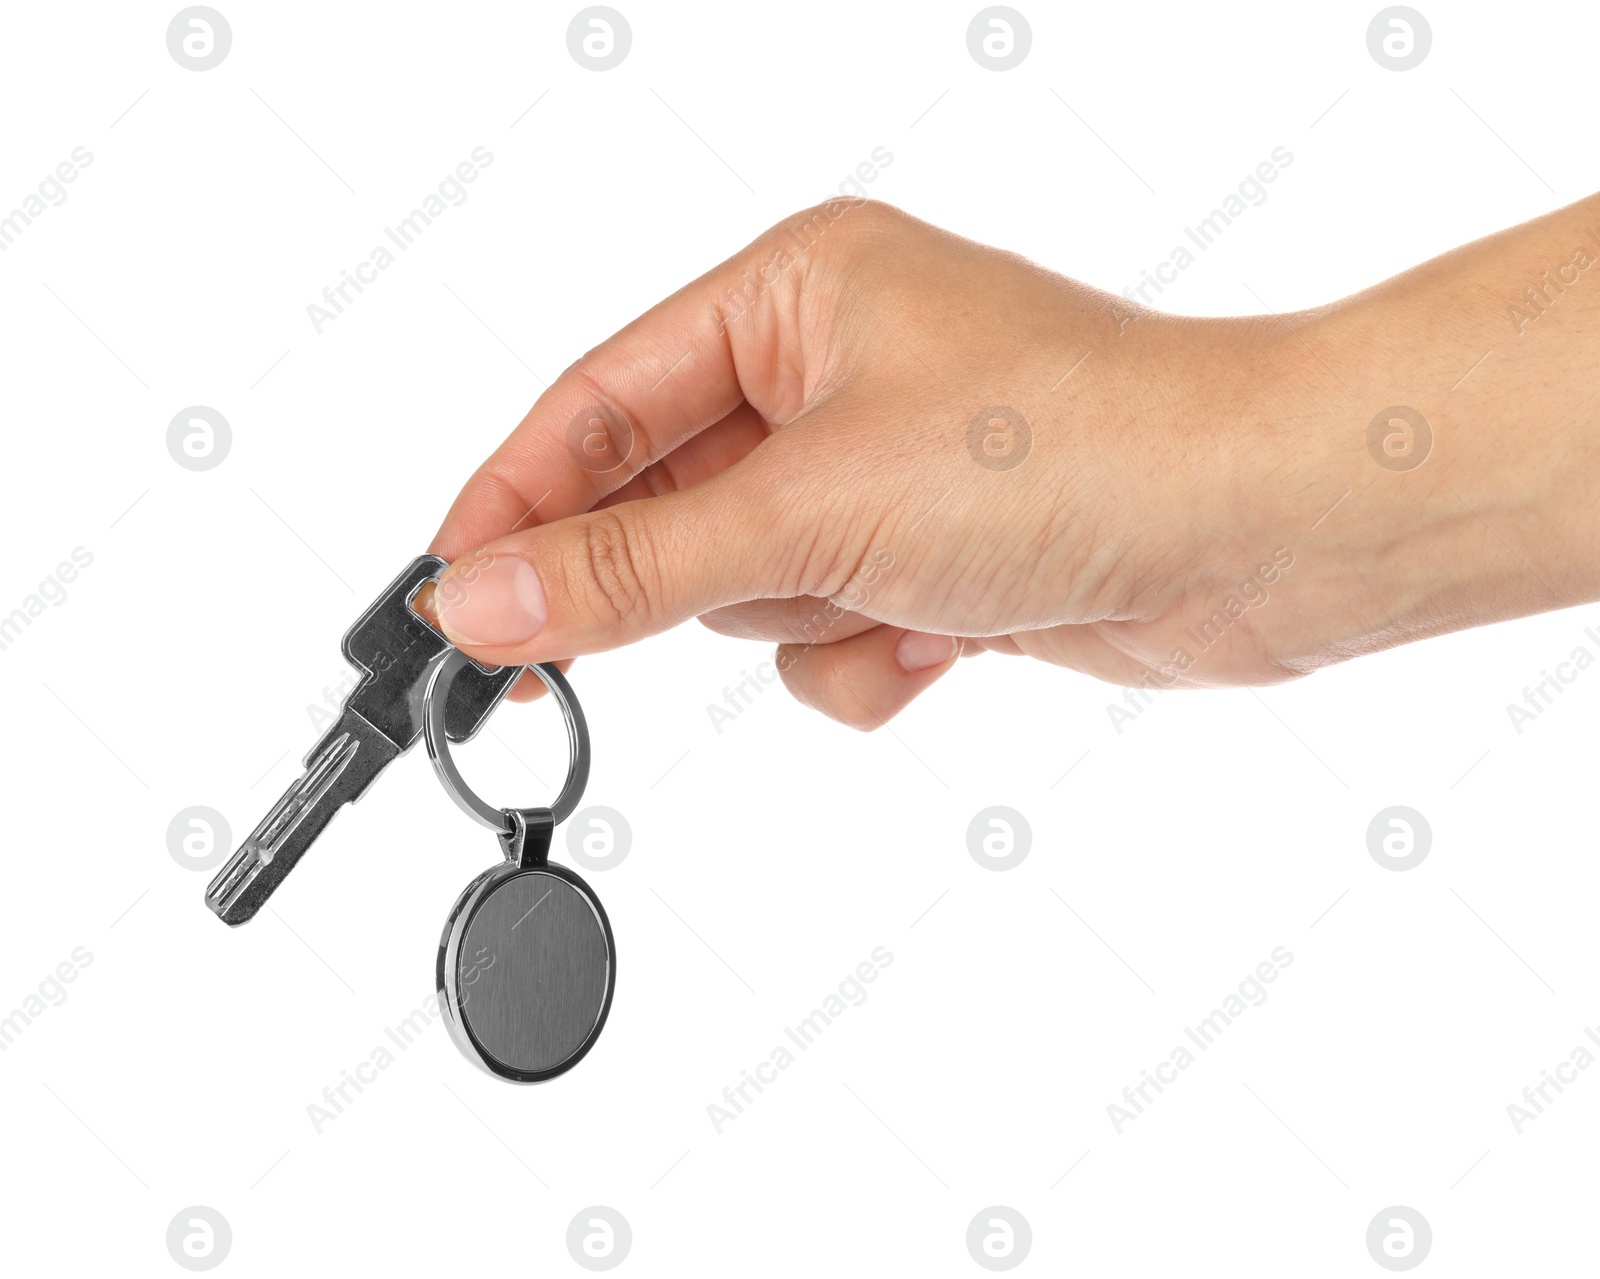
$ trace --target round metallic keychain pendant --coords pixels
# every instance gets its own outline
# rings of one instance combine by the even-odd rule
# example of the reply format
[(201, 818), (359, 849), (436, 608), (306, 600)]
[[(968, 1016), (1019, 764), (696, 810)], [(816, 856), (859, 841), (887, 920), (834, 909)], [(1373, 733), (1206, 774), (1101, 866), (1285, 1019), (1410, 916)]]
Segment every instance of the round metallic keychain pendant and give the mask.
[(479, 875), (451, 910), (440, 944), (436, 974), (440, 1005), (453, 1039), (468, 1058), (492, 1074), (517, 1082), (536, 1083), (563, 1073), (585, 1056), (603, 1027), (611, 1005), (615, 979), (614, 940), (604, 909), (587, 884), (575, 873), (547, 862), (519, 858)]
[(435, 973), (440, 1005), (450, 1035), (467, 1058), (496, 1077), (519, 1083), (538, 1083), (564, 1073), (585, 1056), (602, 1031), (612, 1003), (616, 970), (614, 939), (605, 911), (590, 886), (577, 873), (547, 861), (553, 826), (571, 814), (586, 782), (589, 764), (588, 728), (569, 686), (554, 666), (529, 667), (546, 683), (566, 718), (573, 757), (566, 784), (550, 809), (494, 809), (467, 788), (451, 758), (441, 713), (452, 677), (469, 660), (457, 651), (442, 660), (428, 686), (424, 739), (441, 780), (463, 810), (498, 833), (505, 861), (473, 879), (451, 909), (440, 943)]

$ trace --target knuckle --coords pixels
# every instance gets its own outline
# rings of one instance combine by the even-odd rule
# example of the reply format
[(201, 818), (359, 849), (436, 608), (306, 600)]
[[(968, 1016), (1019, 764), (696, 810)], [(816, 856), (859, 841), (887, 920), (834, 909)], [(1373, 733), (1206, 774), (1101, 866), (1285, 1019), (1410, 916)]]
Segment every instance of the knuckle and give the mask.
[[(820, 603), (807, 620), (826, 629), (845, 612), (859, 609), (863, 600), (859, 584), (866, 580), (868, 566), (876, 563), (875, 556), (880, 543), (871, 528), (849, 527), (850, 521), (839, 521), (848, 526), (841, 532), (811, 528), (796, 530), (783, 546), (782, 579), (786, 593), (792, 596), (816, 598)], [(806, 633), (805, 638), (815, 640), (817, 636)]]
[(905, 226), (909, 216), (897, 207), (881, 200), (870, 198), (846, 198), (849, 205), (849, 214), (857, 231), (887, 231)]
[(523, 477), (510, 463), (496, 456), (484, 464), (477, 477), (483, 491), (485, 501), (507, 510), (514, 506), (525, 512), (516, 528), (537, 527), (543, 522), (537, 510), (540, 498), (528, 498), (528, 486)]
[[(618, 474), (624, 478), (649, 464), (651, 460), (648, 441), (620, 398), (609, 390), (592, 370), (596, 363), (595, 351), (590, 351), (564, 371), (562, 378), (584, 403), (578, 414), (567, 422), (566, 445), (574, 460), (588, 475), (599, 491), (610, 491)], [(597, 419), (604, 434), (607, 464), (601, 465), (579, 453), (580, 441), (591, 435)], [(579, 432), (585, 423), (590, 428), (588, 433)]]
[(650, 602), (641, 568), (646, 561), (646, 549), (639, 531), (613, 513), (600, 512), (587, 521), (584, 534), (582, 566), (594, 595), (608, 605), (619, 621), (637, 622), (649, 614)]
[(758, 503), (758, 526), (773, 530), (765, 545), (765, 558), (757, 568), (779, 598), (811, 597), (829, 601), (853, 579), (881, 536), (882, 513), (860, 495), (869, 489), (851, 439), (836, 432), (785, 432), (769, 441), (767, 473), (781, 478), (768, 490), (748, 494), (747, 500)]
[(858, 197), (836, 196), (793, 214), (773, 226), (766, 236), (771, 243), (787, 246), (791, 251), (849, 251), (864, 243), (869, 243), (905, 223), (906, 215), (894, 207), (880, 201)]

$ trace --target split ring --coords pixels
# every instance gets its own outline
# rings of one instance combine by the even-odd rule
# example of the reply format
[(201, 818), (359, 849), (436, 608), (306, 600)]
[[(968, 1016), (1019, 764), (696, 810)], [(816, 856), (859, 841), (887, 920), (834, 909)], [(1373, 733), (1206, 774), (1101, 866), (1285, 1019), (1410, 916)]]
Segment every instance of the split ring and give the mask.
[[(454, 762), (446, 729), (445, 709), (450, 685), (457, 674), (472, 661), (461, 650), (452, 647), (435, 662), (427, 682), (423, 702), (423, 734), (429, 756), (439, 780), (458, 806), (481, 824), (501, 834), (511, 835), (517, 825), (510, 813), (519, 811), (527, 818), (541, 809), (504, 809), (490, 805), (470, 788)], [(547, 811), (557, 825), (573, 813), (585, 788), (590, 770), (591, 752), (586, 719), (567, 679), (554, 664), (539, 664), (526, 667), (545, 684), (562, 713), (566, 725), (571, 758), (565, 784)]]

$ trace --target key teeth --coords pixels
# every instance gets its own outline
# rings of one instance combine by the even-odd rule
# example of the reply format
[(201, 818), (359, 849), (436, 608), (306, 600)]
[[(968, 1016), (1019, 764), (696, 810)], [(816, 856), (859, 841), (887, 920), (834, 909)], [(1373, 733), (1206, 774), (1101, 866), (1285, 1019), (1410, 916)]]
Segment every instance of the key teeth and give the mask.
[[(315, 835), (315, 831), (301, 840), (302, 823), (316, 819), (316, 810), (346, 775), (347, 769), (361, 754), (361, 742), (349, 728), (336, 726), (312, 752), (307, 768), (208, 885), (205, 903), (232, 928), (252, 919), (292, 869)], [(323, 827), (348, 799), (339, 797), (339, 804), (320, 818)]]

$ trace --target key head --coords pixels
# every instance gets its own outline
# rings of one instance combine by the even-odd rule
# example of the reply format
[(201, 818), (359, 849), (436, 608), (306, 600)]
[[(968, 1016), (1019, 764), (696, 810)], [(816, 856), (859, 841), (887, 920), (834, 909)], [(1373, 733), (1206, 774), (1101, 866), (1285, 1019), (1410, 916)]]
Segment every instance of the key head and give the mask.
[[(358, 712), (405, 751), (422, 732), (423, 699), (428, 663), (451, 646), (447, 638), (412, 609), (411, 602), (424, 584), (436, 580), (448, 563), (438, 556), (426, 555), (416, 558), (378, 597), (345, 634), (341, 648), (346, 660), (364, 674), (344, 705)], [(472, 662), (452, 683), (445, 709), (447, 734), (453, 742), (465, 742), (474, 736), (520, 675), (521, 667), (485, 668)]]
[(566, 1072), (589, 1051), (603, 1028), (611, 1006), (616, 970), (613, 934), (602, 905), (581, 877), (561, 866), (504, 864), (478, 876), (459, 898), (446, 924), (435, 969), (440, 1005), (453, 1040), (470, 1061), (499, 1078), (518, 1083), (539, 1083)]

